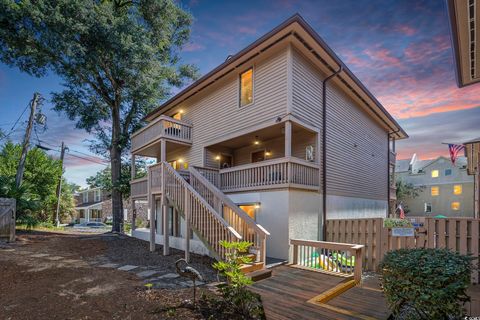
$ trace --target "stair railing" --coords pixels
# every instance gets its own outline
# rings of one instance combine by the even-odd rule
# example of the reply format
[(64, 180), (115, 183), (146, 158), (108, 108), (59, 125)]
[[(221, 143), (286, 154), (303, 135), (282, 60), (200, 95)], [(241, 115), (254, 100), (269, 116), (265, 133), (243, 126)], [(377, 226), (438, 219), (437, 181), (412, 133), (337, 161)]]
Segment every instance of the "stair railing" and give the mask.
[(266, 230), (246, 213), (246, 212), (239, 208), (234, 202), (207, 179), (195, 168), (192, 167), (189, 169), (190, 173), (190, 184), (209, 204), (212, 207), (219, 213), (228, 224), (240, 234), (243, 240), (253, 243), (254, 248), (258, 249), (256, 261), (266, 263), (266, 237), (271, 234)]
[(191, 226), (217, 257), (215, 258), (224, 260), (228, 251), (220, 245), (220, 240), (233, 241), (239, 241), (243, 237), (230, 225), (223, 218), (177, 171), (166, 162), (162, 162), (163, 176), (163, 183), (165, 195), (170, 201), (174, 202), (176, 207), (186, 215), (188, 214)]

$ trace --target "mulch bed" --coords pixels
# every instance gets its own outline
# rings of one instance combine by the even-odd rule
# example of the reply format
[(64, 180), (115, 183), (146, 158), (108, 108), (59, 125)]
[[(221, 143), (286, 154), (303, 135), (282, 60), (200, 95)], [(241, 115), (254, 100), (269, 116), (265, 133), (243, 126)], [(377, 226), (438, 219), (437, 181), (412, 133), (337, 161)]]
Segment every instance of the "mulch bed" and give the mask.
[[(59, 261), (50, 261), (0, 250), (0, 319), (202, 319), (201, 314), (186, 305), (185, 300), (192, 299), (192, 288), (172, 290), (147, 290), (142, 280), (132, 273), (112, 269), (93, 267), (86, 263), (66, 264)], [(160, 255), (160, 245), (155, 253), (150, 253), (146, 242), (121, 236), (112, 236), (108, 237), (72, 234), (61, 234), (38, 232), (24, 233), (20, 232), (17, 243), (10, 247), (18, 251), (26, 250), (35, 253), (46, 253), (86, 261), (103, 257), (120, 264), (149, 265), (163, 268), (174, 273), (174, 261), (182, 256), (180, 252), (172, 252), (172, 256), (164, 257)], [(193, 265), (206, 275), (206, 279), (216, 279), (216, 272), (209, 267), (211, 263), (210, 258), (192, 255)], [(197, 298), (207, 288), (197, 290)]]

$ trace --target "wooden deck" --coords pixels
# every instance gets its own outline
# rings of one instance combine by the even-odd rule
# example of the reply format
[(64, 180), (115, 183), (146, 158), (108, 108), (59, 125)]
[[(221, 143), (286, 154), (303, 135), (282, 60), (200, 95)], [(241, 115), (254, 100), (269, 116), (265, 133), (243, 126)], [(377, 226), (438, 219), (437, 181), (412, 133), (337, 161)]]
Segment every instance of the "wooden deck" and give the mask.
[(252, 290), (261, 294), (264, 307), (268, 319), (293, 319), (297, 320), (304, 319), (386, 319), (390, 314), (386, 306), (385, 298), (379, 288), (377, 278), (367, 278), (361, 287), (355, 287), (321, 305), (306, 302), (346, 280), (343, 278), (324, 274), (317, 272), (299, 269), (287, 266), (281, 266), (273, 269), (272, 277), (252, 284)]

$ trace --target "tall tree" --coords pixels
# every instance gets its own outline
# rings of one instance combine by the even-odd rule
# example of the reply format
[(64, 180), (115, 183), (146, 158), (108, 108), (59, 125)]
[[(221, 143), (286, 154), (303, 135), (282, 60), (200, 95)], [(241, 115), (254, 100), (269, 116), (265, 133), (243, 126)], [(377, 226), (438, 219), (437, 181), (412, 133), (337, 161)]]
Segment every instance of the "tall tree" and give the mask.
[(420, 194), (426, 187), (422, 185), (423, 186), (416, 186), (411, 183), (407, 183), (401, 180), (397, 180), (396, 183), (396, 206), (398, 207), (399, 204), (402, 203), (404, 204), (404, 209), (407, 214), (409, 211), (408, 206), (405, 205), (404, 202), (409, 199), (413, 199), (419, 196)]
[(42, 76), (51, 70), (63, 79), (65, 90), (53, 94), (53, 102), (57, 111), (63, 112), (71, 119), (76, 121), (76, 126), (96, 135), (97, 140), (90, 145), (96, 152), (110, 158), (111, 166), (113, 224), (112, 231), (120, 231), (122, 217), (121, 172), (122, 157), (129, 150), (129, 135), (141, 126), (142, 119), (160, 101), (168, 96), (172, 86), (181, 86), (184, 82), (196, 76), (197, 70), (192, 65), (180, 65), (178, 51), (189, 38), (192, 17), (172, 0), (44, 0), (28, 1), (0, 0), (0, 59), (7, 64), (17, 66), (23, 71), (36, 76)]

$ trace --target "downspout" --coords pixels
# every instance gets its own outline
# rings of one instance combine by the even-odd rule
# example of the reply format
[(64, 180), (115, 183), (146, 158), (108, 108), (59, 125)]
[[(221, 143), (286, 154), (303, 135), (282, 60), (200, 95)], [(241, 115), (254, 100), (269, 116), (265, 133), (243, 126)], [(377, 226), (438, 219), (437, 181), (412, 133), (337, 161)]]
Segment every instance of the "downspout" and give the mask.
[(322, 180), (323, 202), (322, 200), (323, 212), (323, 222), (322, 237), (323, 241), (326, 241), (326, 233), (327, 229), (326, 226), (327, 218), (327, 179), (326, 174), (327, 170), (326, 163), (326, 132), (327, 118), (326, 109), (327, 111), (326, 90), (327, 82), (339, 74), (343, 70), (343, 66), (341, 64), (338, 70), (329, 76), (323, 81), (322, 86), (322, 114), (323, 112), (322, 122)]

